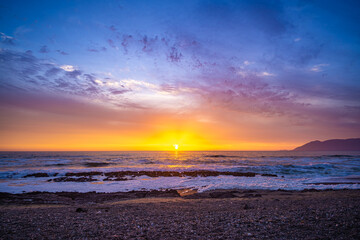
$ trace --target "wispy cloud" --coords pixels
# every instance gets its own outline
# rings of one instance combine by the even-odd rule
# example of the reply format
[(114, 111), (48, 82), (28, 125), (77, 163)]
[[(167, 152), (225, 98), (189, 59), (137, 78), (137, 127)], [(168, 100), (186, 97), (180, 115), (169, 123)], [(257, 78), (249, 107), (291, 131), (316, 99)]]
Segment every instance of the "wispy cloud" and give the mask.
[(311, 67), (310, 71), (316, 72), (320, 72), (324, 71), (324, 68), (330, 65), (328, 64), (316, 64), (318, 65), (313, 65), (315, 66)]
[(1, 43), (12, 45), (14, 45), (15, 41), (14, 37), (9, 36), (1, 32), (0, 31), (0, 35)]
[(76, 68), (74, 66), (70, 65), (63, 65), (59, 67), (65, 71), (70, 72), (72, 72), (76, 70)]

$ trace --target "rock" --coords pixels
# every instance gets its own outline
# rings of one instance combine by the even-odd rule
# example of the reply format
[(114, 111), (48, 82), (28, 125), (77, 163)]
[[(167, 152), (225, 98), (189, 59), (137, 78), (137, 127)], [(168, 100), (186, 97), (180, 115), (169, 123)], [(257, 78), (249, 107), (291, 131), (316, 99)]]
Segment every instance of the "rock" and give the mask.
[(237, 197), (233, 192), (229, 192), (227, 191), (225, 192), (213, 192), (209, 193), (209, 196), (212, 198), (232, 198)]
[(108, 177), (102, 180), (105, 181), (125, 181), (129, 180), (129, 179), (121, 177), (113, 178)]
[(242, 196), (241, 197), (245, 198), (249, 198), (262, 197), (262, 195), (260, 194), (245, 194)]
[(80, 213), (85, 212), (87, 212), (87, 209), (82, 208), (78, 208), (77, 207), (76, 212)]
[(79, 176), (77, 177), (86, 176), (91, 176), (100, 175), (103, 173), (101, 172), (81, 172), (75, 173), (69, 172), (71, 173), (66, 173), (65, 176)]
[(50, 176), (46, 173), (35, 173), (33, 174), (29, 174), (25, 176), (24, 177), (24, 178), (31, 177), (48, 177)]
[(152, 190), (154, 191), (147, 192), (145, 195), (145, 197), (180, 197), (180, 194), (175, 190), (170, 190), (162, 191)]
[(90, 177), (81, 177), (77, 178), (63, 177), (59, 177), (61, 178), (56, 178), (52, 180), (55, 182), (88, 182), (97, 181), (97, 179), (94, 179)]
[(272, 177), (279, 177), (275, 174), (261, 174), (261, 176)]

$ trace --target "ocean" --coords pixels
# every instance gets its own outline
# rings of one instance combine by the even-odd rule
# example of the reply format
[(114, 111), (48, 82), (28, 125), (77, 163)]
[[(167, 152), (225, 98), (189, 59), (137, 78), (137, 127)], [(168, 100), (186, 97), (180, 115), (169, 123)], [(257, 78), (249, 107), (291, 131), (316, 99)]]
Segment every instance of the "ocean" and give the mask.
[(319, 189), (360, 189), (360, 152), (305, 152), (283, 151), (264, 151), (202, 152), (123, 152), (0, 152), (0, 192), (18, 193), (36, 191), (60, 192), (64, 191), (91, 192), (118, 192), (138, 190), (193, 189), (200, 191), (219, 189), (264, 189), (275, 190), (279, 189), (288, 190)]

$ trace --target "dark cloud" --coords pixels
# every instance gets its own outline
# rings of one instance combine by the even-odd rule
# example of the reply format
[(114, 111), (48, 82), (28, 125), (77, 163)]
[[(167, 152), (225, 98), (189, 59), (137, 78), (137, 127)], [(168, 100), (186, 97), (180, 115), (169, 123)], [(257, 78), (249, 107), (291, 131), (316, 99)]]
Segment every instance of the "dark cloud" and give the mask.
[(27, 76), (34, 75), (38, 73), (38, 69), (36, 68), (24, 68), (22, 72), (23, 75)]
[(93, 84), (97, 85), (96, 80), (95, 82), (96, 78), (94, 75), (90, 74), (85, 74), (83, 75), (85, 80), (89, 81)]
[(100, 48), (87, 48), (87, 51), (90, 52), (101, 52), (99, 51), (105, 52), (107, 50), (106, 47), (102, 47)]
[(52, 77), (56, 75), (61, 72), (61, 69), (60, 69), (56, 67), (53, 67), (49, 69), (45, 72), (45, 75), (48, 77)]
[(116, 95), (123, 94), (130, 91), (131, 90), (125, 89), (123, 89), (119, 90), (114, 89), (109, 91), (111, 92), (111, 93)]
[(40, 53), (49, 53), (50, 51), (48, 47), (49, 46), (43, 45), (39, 50)]
[(112, 24), (109, 28), (111, 31), (116, 32), (117, 30), (117, 28), (113, 25)]
[(55, 51), (62, 55), (70, 55), (68, 53), (61, 50), (57, 50)]
[(87, 51), (92, 52), (99, 52), (99, 50), (92, 48), (88, 48)]
[(61, 78), (59, 78), (55, 79), (55, 81), (56, 85), (57, 83), (56, 88), (65, 89), (69, 87), (71, 87), (71, 86), (68, 82)]
[(76, 79), (80, 76), (82, 75), (82, 71), (78, 70), (73, 70), (75, 71), (69, 71), (65, 73), (66, 75), (67, 76), (71, 78)]
[(180, 53), (182, 52), (179, 52), (177, 48), (173, 47), (172, 47), (169, 54), (168, 55), (168, 60), (171, 62), (180, 62), (182, 57), (184, 56)]
[(113, 40), (112, 39), (108, 39), (107, 41), (110, 47), (115, 48), (116, 48), (116, 46)]
[[(109, 85), (109, 88), (106, 83), (113, 80), (106, 78), (100, 78), (91, 73), (87, 73), (77, 69), (65, 71), (62, 67), (37, 58), (32, 55), (25, 53), (7, 50), (0, 50), (0, 70), (2, 73), (0, 77), (0, 91), (25, 91), (34, 94), (47, 95), (52, 94), (60, 97), (69, 98), (73, 97), (87, 99), (94, 99), (105, 102), (117, 106), (123, 101), (120, 97), (125, 93), (131, 90), (122, 85), (116, 87)], [(126, 104), (130, 104), (130, 100), (126, 100)]]
[[(11, 86), (15, 89), (20, 86), (27, 91), (33, 92), (42, 91), (50, 91), (56, 94), (61, 92), (65, 92), (70, 95), (88, 95), (84, 89), (93, 86), (97, 86), (94, 82), (88, 81), (86, 77), (82, 78), (82, 72), (78, 70), (75, 70), (71, 72), (67, 72), (54, 64), (50, 64), (43, 60), (38, 59), (32, 55), (25, 53), (7, 50), (2, 50), (0, 53), (0, 70), (2, 73), (0, 79), (1, 86)], [(77, 82), (73, 80), (77, 78)]]
[(153, 37), (149, 37), (146, 35), (144, 36), (140, 39), (140, 41), (142, 45), (142, 51), (146, 52), (148, 53), (153, 51), (154, 50), (154, 46), (158, 41), (159, 40), (158, 36)]
[(123, 48), (125, 53), (128, 53), (128, 49), (129, 43), (133, 40), (133, 36), (131, 35), (123, 35), (122, 38), (121, 44)]

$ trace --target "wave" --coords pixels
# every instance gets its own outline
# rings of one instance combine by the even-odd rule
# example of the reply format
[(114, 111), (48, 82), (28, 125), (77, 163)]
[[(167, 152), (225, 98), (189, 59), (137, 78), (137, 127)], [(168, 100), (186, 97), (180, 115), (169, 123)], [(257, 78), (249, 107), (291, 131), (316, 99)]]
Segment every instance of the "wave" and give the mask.
[(105, 167), (111, 165), (111, 163), (103, 162), (87, 162), (83, 163), (83, 166), (88, 167)]
[(239, 157), (237, 156), (223, 155), (219, 155), (221, 154), (217, 155), (204, 155), (204, 157), (217, 158), (228, 158)]

